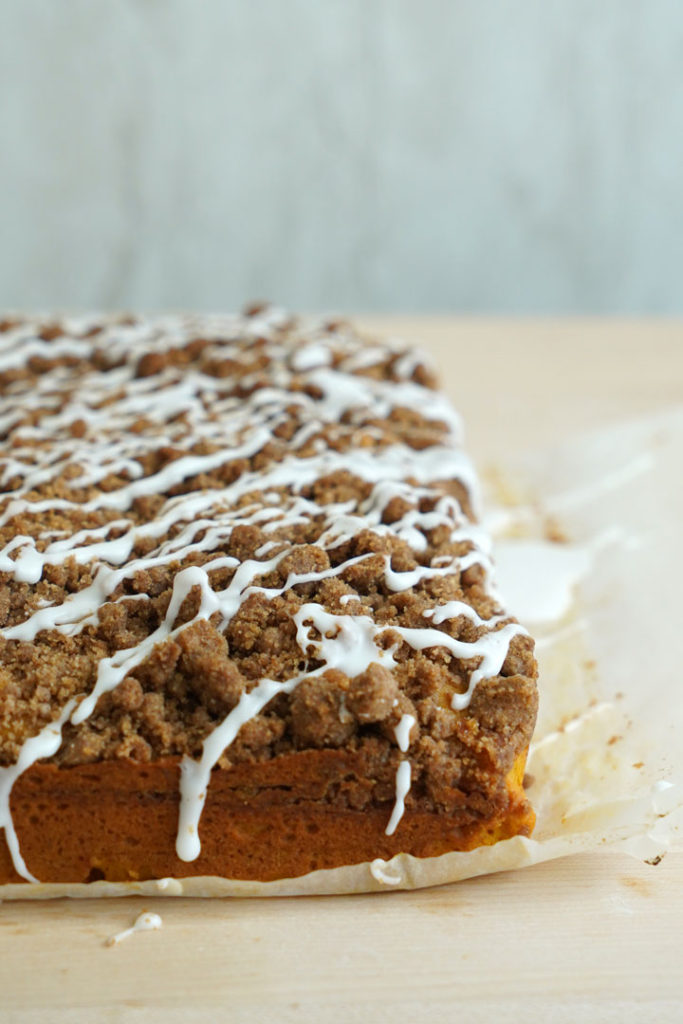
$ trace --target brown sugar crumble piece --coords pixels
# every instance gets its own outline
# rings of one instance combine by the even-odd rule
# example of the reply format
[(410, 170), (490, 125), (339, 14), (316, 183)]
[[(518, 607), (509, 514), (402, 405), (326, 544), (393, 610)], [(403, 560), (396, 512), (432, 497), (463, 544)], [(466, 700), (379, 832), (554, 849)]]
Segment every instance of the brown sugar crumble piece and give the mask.
[(424, 858), (529, 834), (535, 821), (521, 781), (538, 705), (533, 641), (499, 603), (485, 539), (477, 522), (477, 480), (461, 444), (460, 423), (423, 356), (398, 344), (362, 337), (347, 322), (297, 319), (263, 303), (238, 316), (8, 317), (0, 321), (0, 824), (0, 883), (121, 881), (197, 875), (266, 881), (407, 852)]

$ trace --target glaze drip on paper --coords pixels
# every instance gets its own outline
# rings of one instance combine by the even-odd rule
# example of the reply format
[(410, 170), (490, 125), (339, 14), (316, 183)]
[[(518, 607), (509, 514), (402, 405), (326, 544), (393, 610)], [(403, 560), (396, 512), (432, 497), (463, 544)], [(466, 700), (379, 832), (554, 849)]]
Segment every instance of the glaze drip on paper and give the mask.
[(147, 931), (160, 930), (163, 925), (162, 918), (158, 914), (151, 912), (142, 912), (136, 919), (132, 926), (113, 935), (106, 942), (106, 946), (114, 946), (137, 933)]

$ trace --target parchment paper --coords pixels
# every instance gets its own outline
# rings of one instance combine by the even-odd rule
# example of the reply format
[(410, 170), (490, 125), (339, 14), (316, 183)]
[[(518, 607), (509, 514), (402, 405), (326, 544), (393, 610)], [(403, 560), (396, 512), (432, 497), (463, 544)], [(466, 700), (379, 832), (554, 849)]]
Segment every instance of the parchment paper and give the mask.
[(496, 871), (518, 868), (583, 850), (613, 849), (655, 862), (670, 849), (683, 849), (683, 696), (680, 680), (683, 652), (683, 406), (646, 420), (630, 422), (578, 439), (560, 449), (538, 452), (496, 469), (489, 482), (489, 526), (497, 537), (498, 584), (510, 608), (538, 638), (541, 710), (528, 764), (529, 794), (539, 816), (533, 839), (518, 837), (478, 850), (422, 860), (402, 853), (390, 861), (314, 872), (301, 878), (264, 883), (205, 878), (134, 883), (97, 882), (87, 885), (13, 885), (0, 887), (0, 899), (131, 895), (248, 896), (346, 893), (430, 886)]

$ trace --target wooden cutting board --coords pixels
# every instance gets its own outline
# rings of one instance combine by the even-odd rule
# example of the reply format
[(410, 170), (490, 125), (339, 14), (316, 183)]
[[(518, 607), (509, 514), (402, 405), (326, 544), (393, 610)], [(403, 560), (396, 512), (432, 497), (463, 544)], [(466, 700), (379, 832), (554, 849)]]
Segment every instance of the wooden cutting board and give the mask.
[[(340, 897), (231, 901), (141, 899), (6, 903), (0, 906), (0, 1022), (215, 1022), (392, 1022), (507, 1022), (655, 1021), (659, 1024), (683, 1020), (683, 854), (670, 854), (655, 868), (617, 854), (580, 855), (525, 870), (419, 892)], [(663, 322), (477, 320), (385, 317), (361, 319), (368, 326), (424, 343), (442, 367), (445, 383), (465, 418), (470, 450), (481, 461), (504, 455), (517, 445), (528, 447), (569, 437), (577, 430), (652, 411), (683, 400), (683, 325)], [(162, 930), (137, 934), (113, 948), (104, 945), (108, 937), (130, 925), (143, 909), (162, 914)]]

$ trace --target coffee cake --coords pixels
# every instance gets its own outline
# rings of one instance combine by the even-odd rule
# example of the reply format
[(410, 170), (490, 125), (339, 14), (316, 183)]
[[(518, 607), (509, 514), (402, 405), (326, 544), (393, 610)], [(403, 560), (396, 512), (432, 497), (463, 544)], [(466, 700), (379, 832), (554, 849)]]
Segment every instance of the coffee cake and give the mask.
[(477, 522), (477, 480), (461, 444), (460, 423), (423, 356), (396, 343), (364, 338), (345, 322), (298, 320), (270, 307), (253, 307), (241, 316), (15, 317), (0, 322), (0, 828), (0, 882), (77, 882), (213, 875), (265, 881), (409, 852), (423, 858), (530, 833), (534, 819), (521, 783), (536, 712), (536, 668), (531, 637), (504, 609), (493, 585), (488, 539)]

